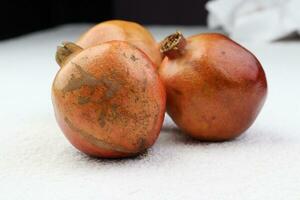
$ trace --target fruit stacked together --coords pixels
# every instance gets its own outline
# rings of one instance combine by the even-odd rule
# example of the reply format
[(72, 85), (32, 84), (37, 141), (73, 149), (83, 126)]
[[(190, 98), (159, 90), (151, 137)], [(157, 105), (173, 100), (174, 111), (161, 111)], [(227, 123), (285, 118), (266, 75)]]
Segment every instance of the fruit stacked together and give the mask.
[(267, 82), (262, 66), (253, 54), (225, 36), (217, 33), (199, 34), (185, 39), (181, 33), (177, 32), (169, 36), (158, 44), (149, 31), (140, 25), (132, 22), (113, 20), (98, 24), (82, 35), (76, 43), (66, 42), (57, 49), (56, 60), (61, 67), (55, 78), (52, 88), (52, 98), (57, 121), (65, 135), (76, 148), (85, 153), (92, 156), (111, 158), (134, 156), (144, 151), (153, 145), (159, 135), (163, 122), (165, 109), (176, 124), (187, 134), (195, 138), (206, 141), (221, 141), (231, 139), (243, 133), (254, 121), (263, 106), (267, 92)]

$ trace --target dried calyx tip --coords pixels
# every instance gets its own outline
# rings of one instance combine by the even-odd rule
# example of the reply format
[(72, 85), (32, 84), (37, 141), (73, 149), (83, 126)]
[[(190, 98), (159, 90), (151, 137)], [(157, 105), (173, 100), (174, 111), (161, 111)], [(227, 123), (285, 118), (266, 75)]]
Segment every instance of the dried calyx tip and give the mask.
[(162, 42), (161, 46), (160, 51), (163, 53), (171, 49), (176, 48), (176, 46), (178, 43), (180, 39), (181, 36), (182, 38), (182, 34), (178, 31), (176, 31), (176, 33), (170, 35), (165, 38)]
[(70, 42), (62, 42), (62, 45), (57, 47), (56, 56), (55, 55), (56, 61), (61, 67), (62, 67), (64, 63), (65, 63), (68, 58), (69, 57), (74, 53), (82, 50), (82, 48), (74, 43)]
[(186, 41), (183, 35), (179, 31), (175, 31), (177, 32), (168, 36), (162, 41), (160, 49), (161, 53), (162, 53), (166, 56), (173, 58), (180, 56), (184, 51), (185, 45), (186, 45)]

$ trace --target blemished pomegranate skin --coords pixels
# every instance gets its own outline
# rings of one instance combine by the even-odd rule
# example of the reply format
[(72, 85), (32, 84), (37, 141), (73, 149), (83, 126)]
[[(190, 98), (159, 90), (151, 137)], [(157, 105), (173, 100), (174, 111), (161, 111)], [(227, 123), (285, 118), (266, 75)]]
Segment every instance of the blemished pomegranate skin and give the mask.
[(122, 20), (108, 20), (110, 21), (105, 21), (94, 26), (88, 30), (80, 37), (76, 43), (83, 48), (86, 48), (101, 44), (101, 43), (114, 40), (125, 41), (135, 46), (141, 50), (147, 55), (148, 55), (151, 60), (155, 65), (156, 69), (160, 65), (162, 60), (162, 56), (159, 49), (159, 44), (157, 43), (152, 35), (146, 28), (139, 24), (134, 22)]
[(213, 33), (199, 34), (185, 39), (180, 32), (170, 36), (163, 42), (161, 49), (165, 56), (159, 69), (159, 73), (166, 87), (167, 95), (167, 112), (176, 124), (187, 134), (197, 139), (205, 141), (222, 141), (231, 139), (240, 135), (252, 125), (264, 104), (267, 94), (267, 80), (263, 69), (257, 58), (250, 52), (246, 49), (222, 34)]
[(55, 114), (58, 124), (69, 141), (78, 149), (88, 155), (105, 158), (117, 158), (134, 156), (143, 152), (154, 144), (160, 132), (164, 117), (165, 109), (166, 97), (164, 85), (156, 72), (155, 67), (148, 57), (141, 51), (134, 46), (126, 42), (118, 41), (112, 41), (84, 49), (74, 44), (67, 43), (58, 50), (57, 60), (61, 67), (56, 76), (52, 86), (52, 98)]

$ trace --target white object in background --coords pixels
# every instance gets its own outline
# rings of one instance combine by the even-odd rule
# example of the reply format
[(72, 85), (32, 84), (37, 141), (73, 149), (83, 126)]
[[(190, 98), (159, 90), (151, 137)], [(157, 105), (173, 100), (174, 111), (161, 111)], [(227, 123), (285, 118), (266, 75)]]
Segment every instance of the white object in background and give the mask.
[(299, 11), (300, 5), (300, 0), (211, 0), (206, 4), (206, 8), (209, 12), (208, 17), (208, 27), (213, 28), (221, 27), (234, 39), (240, 41), (272, 41), (286, 37), (294, 33), (300, 34), (300, 15)]

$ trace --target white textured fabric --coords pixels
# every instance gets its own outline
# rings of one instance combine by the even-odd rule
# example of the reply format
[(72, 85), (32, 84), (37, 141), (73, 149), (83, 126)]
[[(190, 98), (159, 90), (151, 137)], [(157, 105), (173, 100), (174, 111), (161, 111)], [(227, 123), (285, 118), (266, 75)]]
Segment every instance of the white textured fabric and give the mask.
[[(253, 126), (242, 136), (233, 141), (221, 143), (202, 143), (189, 139), (180, 133), (170, 119), (166, 118), (161, 134), (156, 144), (144, 155), (134, 159), (112, 160), (92, 159), (75, 150), (65, 138), (56, 124), (53, 113), (50, 96), (51, 83), (58, 68), (54, 60), (55, 45), (64, 40), (74, 40), (87, 26), (69, 25), (2, 42), (0, 44), (0, 200), (37, 199), (50, 200), (80, 200), (85, 199), (94, 200), (107, 199), (112, 200), (125, 199), (148, 200), (158, 199), (177, 200), (188, 199), (192, 200), (207, 199), (211, 200), (232, 199), (252, 200), (256, 199), (289, 200), (300, 200), (300, 194), (300, 61), (299, 57), (300, 43), (291, 43), (259, 44), (244, 43), (261, 61), (265, 69), (269, 83), (269, 95), (265, 106)], [(158, 39), (176, 29), (188, 34), (204, 30), (200, 28), (176, 27), (163, 28), (158, 27), (150, 27)]]
[(240, 41), (271, 41), (283, 38), (295, 33), (300, 34), (300, 14), (299, 10), (300, 6), (300, 0), (212, 0), (207, 3), (206, 7), (209, 13), (208, 18), (208, 23), (211, 28), (222, 27), (233, 38)]

